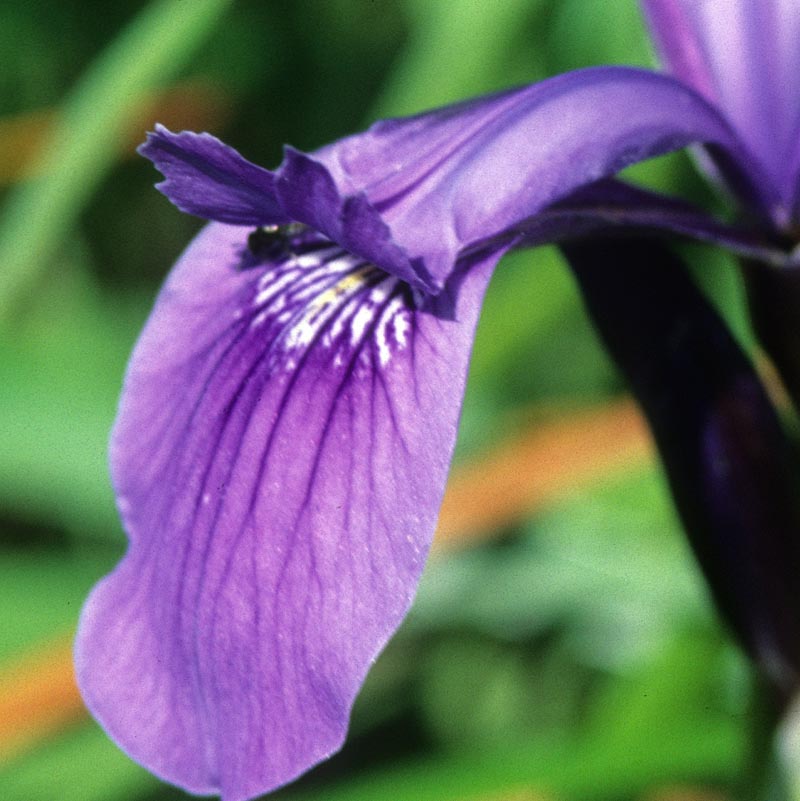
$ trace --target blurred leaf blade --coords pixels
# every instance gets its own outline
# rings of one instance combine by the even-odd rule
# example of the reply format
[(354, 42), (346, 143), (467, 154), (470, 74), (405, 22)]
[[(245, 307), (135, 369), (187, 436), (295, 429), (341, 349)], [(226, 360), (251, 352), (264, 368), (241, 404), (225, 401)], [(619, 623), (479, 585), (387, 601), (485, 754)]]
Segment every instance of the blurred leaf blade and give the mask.
[(619, 471), (646, 464), (652, 457), (652, 446), (644, 423), (632, 400), (625, 400), (573, 410), (567, 415), (541, 419), (515, 431), (489, 451), (477, 455), (454, 471), (449, 480), (440, 516), (435, 542), (437, 548), (457, 547), (498, 533), (504, 527), (520, 521), (552, 500), (578, 487)]
[(31, 758), (17, 760), (3, 773), (2, 782), (4, 801), (30, 801), (34, 799), (58, 799), (62, 801), (128, 801), (147, 797), (159, 789), (159, 781), (120, 751), (96, 724), (79, 726), (67, 735), (46, 744)]
[(0, 319), (8, 316), (16, 296), (33, 283), (38, 273), (45, 269), (53, 253), (115, 158), (130, 121), (140, 113), (139, 102), (145, 94), (177, 73), (187, 59), (209, 34), (231, 0), (196, 0), (190, 5), (179, 0), (158, 0), (146, 8), (98, 58), (64, 103), (59, 124), (43, 150), (39, 167), (40, 176), (20, 186), (9, 196), (0, 224)]
[[(471, 0), (455, 0), (447, 3), (429, 2), (425, 0), (409, 0), (406, 5), (412, 24), (412, 35), (396, 64), (373, 111), (376, 117), (410, 114), (461, 99), (467, 96), (504, 87), (514, 80), (509, 74), (508, 53), (518, 51), (512, 46), (525, 28), (525, 20), (538, 11), (541, 2), (528, 0), (508, 0), (501, 4), (476, 3)], [(529, 51), (531, 61), (525, 65), (524, 73), (526, 81), (541, 73), (541, 65), (537, 64), (535, 49)]]
[(147, 308), (131, 299), (124, 305), (111, 296), (102, 297), (74, 258), (66, 258), (57, 274), (44, 286), (37, 303), (11, 336), (0, 341), (0, 468), (0, 505), (14, 518), (55, 527), (77, 537), (122, 538), (108, 475), (106, 456), (108, 434), (119, 391), (125, 359)]
[(534, 742), (509, 745), (479, 753), (433, 758), (370, 774), (319, 792), (288, 793), (280, 796), (287, 801), (368, 801), (385, 798), (395, 801), (460, 801), (502, 791), (527, 790), (551, 792), (564, 801), (619, 801), (673, 780), (712, 781), (733, 776), (742, 757), (744, 743), (741, 731), (727, 721), (709, 720), (702, 729), (702, 737), (693, 722), (664, 732), (657, 748), (642, 749), (633, 757), (627, 733), (621, 740), (609, 731), (606, 738), (560, 744)]

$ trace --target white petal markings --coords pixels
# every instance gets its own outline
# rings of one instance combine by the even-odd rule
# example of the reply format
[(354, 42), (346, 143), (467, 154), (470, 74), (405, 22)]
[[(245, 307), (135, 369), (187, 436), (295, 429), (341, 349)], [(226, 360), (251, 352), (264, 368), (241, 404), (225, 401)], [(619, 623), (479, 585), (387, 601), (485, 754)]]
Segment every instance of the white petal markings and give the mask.
[(337, 367), (351, 363), (353, 355), (357, 355), (356, 371), (372, 366), (386, 367), (395, 352), (407, 346), (416, 299), (405, 282), (329, 243), (318, 234), (308, 231), (293, 240), (285, 256), (277, 260), (272, 259), (254, 267), (262, 273), (254, 284), (242, 314), (235, 317), (247, 319), (250, 330), (271, 343), (267, 351), (270, 370), (293, 371), (308, 348), (322, 355), (327, 364)]

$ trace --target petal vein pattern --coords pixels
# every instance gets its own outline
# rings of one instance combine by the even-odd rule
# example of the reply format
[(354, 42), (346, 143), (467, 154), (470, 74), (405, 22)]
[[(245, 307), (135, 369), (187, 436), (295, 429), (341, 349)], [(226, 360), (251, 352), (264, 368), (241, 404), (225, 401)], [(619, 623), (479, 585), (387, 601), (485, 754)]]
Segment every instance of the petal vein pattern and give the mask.
[[(270, 344), (269, 368), (280, 364), (286, 369), (296, 368), (296, 353), (316, 343), (319, 347), (319, 355), (338, 368), (344, 365), (350, 351), (360, 348), (356, 367), (367, 368), (375, 355), (382, 367), (388, 363), (393, 347), (405, 347), (414, 303), (413, 293), (405, 283), (345, 251), (314, 232), (304, 232), (292, 246), (305, 251), (301, 254), (291, 252), (265, 269), (255, 287), (256, 294), (249, 306), (257, 314), (251, 319), (250, 328), (263, 328), (263, 336)], [(235, 316), (242, 316), (242, 310), (237, 310)]]
[(90, 708), (122, 748), (157, 774), (196, 793), (222, 792), (225, 801), (243, 801), (289, 781), (341, 746), (353, 700), (369, 666), (410, 606), (434, 529), (452, 451), (478, 309), (495, 258), (465, 266), (437, 297), (416, 297), (407, 285), (305, 231), (301, 247), (241, 270), (248, 229), (213, 222), (190, 247), (167, 282), (131, 362), (112, 444), (112, 471), (131, 546), (120, 566), (96, 588), (83, 612), (76, 648), (77, 677)]

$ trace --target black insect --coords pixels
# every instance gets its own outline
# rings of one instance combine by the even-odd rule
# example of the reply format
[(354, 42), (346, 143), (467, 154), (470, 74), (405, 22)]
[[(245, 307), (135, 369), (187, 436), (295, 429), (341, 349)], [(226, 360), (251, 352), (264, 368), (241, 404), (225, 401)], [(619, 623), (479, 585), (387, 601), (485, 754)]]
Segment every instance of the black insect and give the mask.
[(281, 262), (291, 258), (306, 250), (308, 246), (304, 233), (308, 231), (307, 226), (301, 223), (293, 223), (265, 225), (256, 228), (248, 235), (247, 246), (241, 253), (241, 261), (237, 269), (244, 270), (253, 268), (268, 262)]
[(277, 259), (289, 255), (291, 251), (290, 244), (290, 225), (266, 225), (255, 229), (248, 237), (248, 248), (251, 254), (260, 259)]

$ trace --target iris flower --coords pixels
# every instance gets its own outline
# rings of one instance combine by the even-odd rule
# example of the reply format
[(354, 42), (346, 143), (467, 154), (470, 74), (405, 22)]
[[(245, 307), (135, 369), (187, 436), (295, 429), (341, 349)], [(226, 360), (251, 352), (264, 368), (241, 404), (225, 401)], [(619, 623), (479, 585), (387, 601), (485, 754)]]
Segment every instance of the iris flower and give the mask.
[[(130, 756), (164, 779), (199, 794), (221, 793), (225, 801), (243, 801), (288, 782), (341, 747), (352, 704), (368, 669), (410, 607), (432, 538), (453, 449), (471, 347), (484, 291), (501, 256), (511, 248), (580, 240), (566, 249), (602, 333), (646, 405), (653, 381), (641, 379), (640, 333), (651, 325), (653, 360), (665, 362), (662, 391), (680, 395), (684, 361), (670, 374), (661, 336), (673, 325), (672, 311), (646, 312), (666, 296), (698, 335), (687, 340), (722, 370), (722, 384), (736, 374), (734, 410), (745, 393), (766, 423), (748, 428), (769, 445), (783, 436), (747, 362), (718, 331), (714, 314), (682, 283), (681, 270), (654, 237), (669, 232), (718, 244), (744, 257), (755, 271), (776, 273), (796, 270), (792, 243), (800, 218), (800, 7), (792, 0), (649, 0), (643, 7), (671, 75), (620, 66), (587, 69), (409, 118), (389, 120), (307, 155), (289, 147), (276, 171), (256, 166), (211, 135), (155, 129), (140, 150), (166, 177), (158, 187), (180, 210), (211, 221), (184, 252), (166, 281), (130, 361), (111, 444), (111, 475), (130, 545), (118, 567), (95, 587), (83, 611), (76, 644), (77, 678), (89, 708), (111, 736)], [(738, 205), (739, 221), (728, 225), (679, 200), (637, 189), (612, 177), (630, 164), (693, 144), (701, 145), (703, 165)], [(701, 426), (705, 452), (665, 460), (702, 484), (708, 464), (740, 465), (728, 447), (739, 428), (702, 428), (717, 395), (689, 389), (686, 411)], [(712, 539), (737, 479), (723, 468), (705, 493), (670, 476), (685, 519), (703, 517), (693, 530)], [(653, 412), (654, 429), (668, 451), (675, 415)], [(693, 366), (690, 378), (702, 385), (707, 373)], [(749, 623), (729, 614), (746, 634)], [(634, 231), (645, 240), (619, 240)]]

